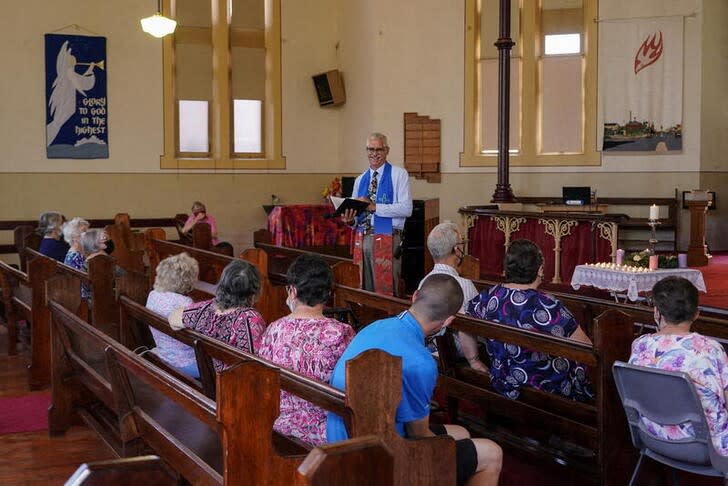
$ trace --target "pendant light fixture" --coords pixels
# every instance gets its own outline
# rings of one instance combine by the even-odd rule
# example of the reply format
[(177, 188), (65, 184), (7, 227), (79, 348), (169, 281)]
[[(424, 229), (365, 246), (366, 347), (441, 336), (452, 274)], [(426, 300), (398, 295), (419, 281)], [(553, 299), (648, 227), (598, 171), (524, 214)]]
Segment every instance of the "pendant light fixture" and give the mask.
[(141, 19), (140, 21), (143, 31), (157, 38), (161, 38), (174, 32), (177, 22), (162, 15), (161, 12), (161, 0), (158, 0), (158, 5), (157, 12), (155, 15)]

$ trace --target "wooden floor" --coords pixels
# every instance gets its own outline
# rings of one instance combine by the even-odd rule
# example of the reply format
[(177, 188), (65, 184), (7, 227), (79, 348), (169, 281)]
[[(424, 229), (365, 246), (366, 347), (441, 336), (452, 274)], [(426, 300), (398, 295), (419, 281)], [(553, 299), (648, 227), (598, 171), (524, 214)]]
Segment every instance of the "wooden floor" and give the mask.
[[(4, 435), (0, 435), (0, 485), (62, 485), (81, 463), (114, 458), (114, 453), (105, 446), (90, 429), (83, 427), (73, 427), (65, 436), (50, 438), (47, 431)], [(31, 393), (28, 389), (26, 369), (28, 362), (27, 355), (7, 356), (4, 331), (0, 336), (0, 381), (0, 397), (23, 395)]]

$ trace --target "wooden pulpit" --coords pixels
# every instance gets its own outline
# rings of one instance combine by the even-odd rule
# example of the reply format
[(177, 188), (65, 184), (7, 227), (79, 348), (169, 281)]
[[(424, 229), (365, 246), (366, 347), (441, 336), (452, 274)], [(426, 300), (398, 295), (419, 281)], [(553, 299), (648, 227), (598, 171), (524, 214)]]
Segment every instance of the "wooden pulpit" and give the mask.
[(687, 254), (687, 264), (692, 267), (699, 266), (704, 266), (708, 264), (708, 255), (705, 237), (706, 231), (706, 212), (712, 201), (702, 200), (692, 200), (686, 201), (690, 211), (690, 241)]

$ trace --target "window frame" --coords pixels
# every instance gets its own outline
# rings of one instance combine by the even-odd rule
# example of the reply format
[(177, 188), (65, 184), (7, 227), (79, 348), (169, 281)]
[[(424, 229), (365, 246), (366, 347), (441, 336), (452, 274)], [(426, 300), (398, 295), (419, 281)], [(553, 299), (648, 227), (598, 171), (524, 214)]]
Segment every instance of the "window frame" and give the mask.
[[(583, 12), (582, 55), (584, 59), (582, 81), (582, 151), (577, 153), (540, 154), (541, 140), (542, 73), (541, 67), (543, 35), (540, 16), (542, 0), (512, 0), (520, 3), (520, 38), (513, 40), (521, 45), (521, 56), (520, 125), (521, 131), (520, 150), (518, 154), (510, 153), (509, 162), (511, 166), (529, 167), (560, 166), (597, 166), (601, 164), (601, 153), (596, 149), (597, 133), (597, 26), (598, 0), (583, 0)], [(465, 0), (465, 29), (463, 151), (460, 155), (460, 167), (497, 167), (497, 154), (486, 154), (481, 152), (480, 80), (481, 0)], [(534, 39), (524, 43), (523, 39)]]
[[(163, 38), (163, 110), (164, 152), (160, 159), (160, 169), (286, 169), (286, 160), (282, 154), (281, 57), (281, 0), (264, 0), (265, 16), (264, 45), (266, 52), (265, 98), (262, 103), (261, 126), (263, 153), (234, 153), (232, 81), (231, 68), (232, 53), (229, 0), (207, 0), (211, 3), (212, 17), (212, 98), (209, 105), (209, 128), (210, 154), (192, 154), (179, 152), (178, 102), (175, 90), (175, 57), (174, 34)], [(162, 11), (175, 19), (175, 0), (163, 0)]]

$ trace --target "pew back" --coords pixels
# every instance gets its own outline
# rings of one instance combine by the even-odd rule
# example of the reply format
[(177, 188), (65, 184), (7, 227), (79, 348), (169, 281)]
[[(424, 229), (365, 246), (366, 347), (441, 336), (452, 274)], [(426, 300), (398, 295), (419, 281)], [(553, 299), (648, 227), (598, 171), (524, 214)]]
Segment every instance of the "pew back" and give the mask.
[[(284, 459), (269, 459), (278, 455), (270, 439), (270, 431), (278, 414), (278, 394), (273, 404), (264, 406), (260, 404), (262, 389), (281, 389), (301, 397), (315, 405), (342, 416), (350, 429), (352, 438), (373, 435), (382, 439), (394, 457), (396, 484), (421, 484), (430, 480), (432, 484), (452, 482), (454, 476), (454, 442), (446, 437), (412, 441), (404, 439), (397, 434), (394, 425), (394, 415), (400, 399), (401, 377), (400, 359), (378, 351), (368, 351), (347, 363), (347, 389), (345, 393), (330, 386), (282, 368), (273, 371), (275, 365), (263, 359), (191, 330), (183, 330), (194, 339), (204, 390), (218, 400), (239, 400), (243, 397), (251, 397), (250, 407), (258, 409), (261, 430), (254, 432), (248, 430), (244, 436), (235, 438), (241, 442), (240, 449), (245, 450), (247, 461), (256, 464), (267, 459), (273, 470), (284, 468)], [(221, 387), (220, 374), (213, 371), (212, 359), (218, 360), (230, 367), (248, 365), (249, 371), (244, 382), (235, 384), (236, 389), (227, 391)], [(160, 322), (145, 309), (122, 297), (121, 306), (138, 324), (145, 322), (154, 325)], [(208, 381), (212, 378), (216, 379), (214, 388)], [(453, 461), (445, 461), (450, 456)]]
[[(448, 411), (452, 419), (457, 419), (459, 399), (478, 404), (484, 414), (505, 417), (517, 424), (526, 425), (528, 430), (548, 430), (594, 451), (595, 459), (584, 466), (596, 469), (600, 484), (620, 484), (621, 477), (609, 472), (625, 466), (631, 459), (626, 453), (629, 444), (625, 419), (611, 374), (611, 366), (614, 361), (626, 359), (629, 355), (633, 323), (627, 314), (612, 310), (596, 318), (592, 327), (593, 347), (568, 340), (459, 315), (449, 326), (452, 331), (461, 331), (485, 339), (495, 339), (538, 351), (579, 361), (588, 366), (596, 397), (594, 404), (581, 404), (533, 389), (523, 388), (519, 400), (509, 400), (492, 390), (488, 375), (471, 369), (456, 360), (451, 331), (438, 347), (441, 370), (438, 388), (448, 400)], [(349, 305), (361, 321), (365, 322), (400, 313), (410, 306), (405, 300), (336, 285), (335, 298), (337, 305)], [(534, 449), (533, 444), (525, 444), (518, 436), (491, 435), (494, 439), (528, 449)], [(487, 426), (479, 429), (489, 434), (494, 428)]]

